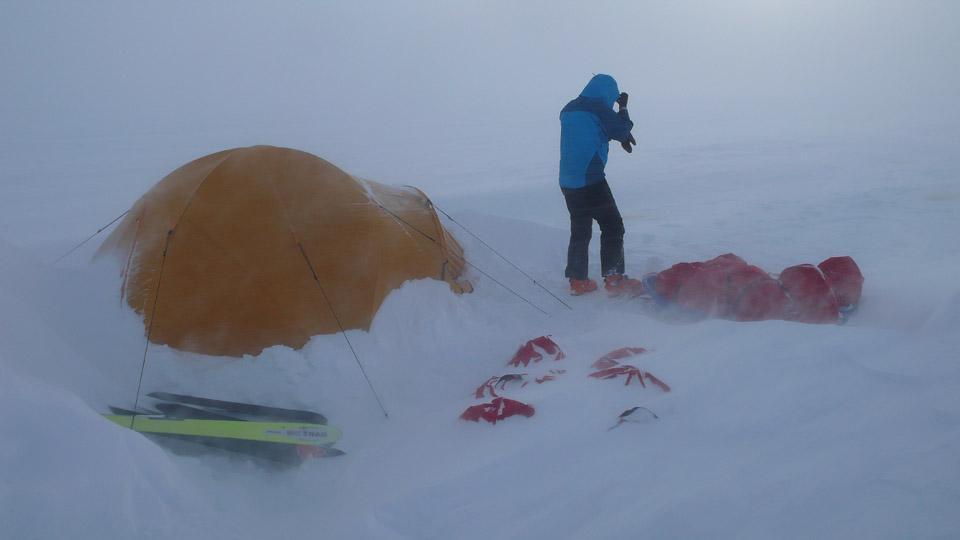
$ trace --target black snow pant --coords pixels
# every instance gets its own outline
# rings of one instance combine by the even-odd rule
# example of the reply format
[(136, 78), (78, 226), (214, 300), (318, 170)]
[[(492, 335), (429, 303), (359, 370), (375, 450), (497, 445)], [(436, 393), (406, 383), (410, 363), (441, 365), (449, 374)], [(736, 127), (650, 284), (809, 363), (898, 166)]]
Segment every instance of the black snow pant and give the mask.
[(565, 275), (571, 279), (588, 279), (588, 249), (592, 234), (593, 220), (597, 221), (601, 230), (601, 268), (603, 276), (624, 273), (624, 257), (623, 244), (624, 228), (622, 218), (607, 182), (603, 181), (577, 189), (561, 188), (570, 215), (571, 231)]

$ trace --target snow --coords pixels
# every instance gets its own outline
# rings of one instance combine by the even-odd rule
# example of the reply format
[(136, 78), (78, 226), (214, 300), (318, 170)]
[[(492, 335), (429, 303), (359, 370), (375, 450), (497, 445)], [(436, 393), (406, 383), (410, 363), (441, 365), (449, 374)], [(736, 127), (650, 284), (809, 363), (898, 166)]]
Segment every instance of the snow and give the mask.
[[(709, 8), (693, 3), (624, 5), (599, 15), (588, 3), (557, 14), (541, 3), (392, 6), (334, 8), (292, 3), (281, 8), (197, 6), (189, 19), (163, 5), (76, 8), (72, 3), (19, 4), (0, 23), (0, 45), (13, 52), (0, 60), (0, 236), (0, 536), (14, 538), (291, 538), (305, 535), (353, 538), (943, 538), (960, 536), (960, 283), (960, 126), (957, 9), (948, 3), (743, 2)], [(133, 406), (145, 348), (142, 323), (120, 303), (118, 269), (90, 258), (106, 231), (60, 262), (53, 261), (125, 210), (163, 175), (189, 160), (229, 146), (283, 144), (318, 154), (360, 178), (421, 188), (445, 211), (573, 307), (568, 310), (454, 223), (444, 220), (474, 265), (545, 311), (547, 316), (474, 269), (475, 293), (456, 297), (441, 281), (411, 281), (388, 296), (369, 331), (347, 331), (373, 387), (365, 381), (343, 335), (316, 336), (301, 351), (278, 346), (244, 359), (208, 358), (150, 345), (141, 393), (163, 390), (318, 410), (343, 430), (342, 455), (282, 471), (240, 458), (177, 456), (98, 416), (110, 405)], [(625, 219), (628, 272), (638, 274), (731, 251), (772, 272), (836, 255), (852, 255), (866, 275), (863, 305), (844, 326), (678, 320), (633, 301), (563, 295), (568, 216), (556, 185), (559, 110), (594, 72), (610, 71), (630, 94), (638, 146), (631, 156), (612, 146), (608, 177)], [(500, 373), (522, 342), (549, 333), (567, 355), (522, 369), (532, 375), (565, 368), (554, 382), (509, 387), (505, 395), (535, 405), (537, 415), (489, 425), (458, 421), (478, 385)], [(624, 345), (650, 349), (629, 361), (669, 383), (672, 392), (586, 377), (595, 358)], [(609, 429), (623, 410), (644, 405), (659, 416)], [(575, 49), (564, 45), (577, 32), (595, 39)], [(590, 273), (599, 274), (595, 233)], [(531, 30), (531, 16), (551, 22)], [(632, 62), (612, 62), (628, 49)], [(166, 40), (175, 25), (182, 38)]]

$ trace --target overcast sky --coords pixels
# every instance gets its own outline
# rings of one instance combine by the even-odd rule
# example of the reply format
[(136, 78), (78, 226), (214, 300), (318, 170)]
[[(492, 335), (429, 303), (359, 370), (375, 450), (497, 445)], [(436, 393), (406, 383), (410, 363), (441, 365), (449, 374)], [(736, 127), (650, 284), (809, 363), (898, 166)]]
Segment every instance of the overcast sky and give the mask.
[(0, 73), (0, 118), (7, 138), (19, 134), (90, 133), (305, 123), (399, 132), (404, 125), (425, 124), (434, 130), (450, 122), (486, 122), (523, 114), (555, 116), (564, 103), (576, 95), (593, 72), (612, 73), (637, 102), (676, 108), (767, 102), (821, 112), (853, 110), (936, 119), (956, 118), (960, 93), (960, 1), (776, 0), (574, 2), (532, 1), (339, 2), (318, 0), (190, 2), (0, 0)]

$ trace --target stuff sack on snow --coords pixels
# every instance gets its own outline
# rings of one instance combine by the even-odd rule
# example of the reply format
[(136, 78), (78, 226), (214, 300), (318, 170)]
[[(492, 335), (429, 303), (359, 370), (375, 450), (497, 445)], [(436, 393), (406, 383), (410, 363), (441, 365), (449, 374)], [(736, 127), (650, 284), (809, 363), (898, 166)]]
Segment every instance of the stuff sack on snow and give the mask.
[(859, 304), (864, 279), (855, 261), (849, 255), (841, 257), (832, 257), (820, 263), (818, 267), (829, 285), (836, 295), (840, 308), (846, 310)]
[(646, 353), (646, 349), (642, 347), (622, 347), (604, 355), (594, 362), (591, 366), (592, 367), (599, 370), (611, 368), (619, 364), (619, 360), (635, 355)]
[(760, 268), (749, 264), (735, 254), (726, 254), (704, 262), (680, 263), (645, 280), (652, 295), (664, 303), (672, 303), (705, 315), (741, 321), (780, 319), (811, 323), (829, 323), (842, 322), (841, 314), (852, 309), (859, 302), (864, 277), (851, 257), (835, 257), (825, 260), (817, 266), (807, 264), (787, 267), (776, 280)]
[(531, 417), (535, 414), (535, 410), (532, 406), (519, 401), (506, 398), (499, 397), (488, 403), (468, 407), (459, 417), (464, 420), (476, 422), (482, 419), (492, 424), (496, 424), (496, 422), (515, 415), (521, 415), (527, 417)]
[(515, 367), (528, 366), (531, 362), (536, 363), (543, 359), (543, 355), (540, 350), (544, 351), (547, 355), (552, 357), (556, 361), (565, 358), (565, 354), (555, 342), (548, 336), (539, 336), (539, 337), (529, 340), (519, 348), (507, 365)]
[(809, 264), (790, 266), (780, 274), (779, 280), (783, 289), (792, 301), (784, 314), (783, 318), (800, 322), (816, 323), (825, 322), (836, 322), (839, 318), (839, 306), (835, 294), (818, 268)]

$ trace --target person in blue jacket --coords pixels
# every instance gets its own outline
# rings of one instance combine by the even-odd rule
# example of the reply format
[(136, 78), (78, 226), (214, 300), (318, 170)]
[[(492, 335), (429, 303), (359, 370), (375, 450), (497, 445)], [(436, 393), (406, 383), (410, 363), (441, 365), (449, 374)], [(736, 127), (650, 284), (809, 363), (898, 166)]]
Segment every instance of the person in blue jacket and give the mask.
[[(628, 153), (636, 143), (631, 133), (633, 124), (627, 111), (628, 94), (619, 92), (617, 83), (611, 75), (599, 74), (591, 79), (577, 98), (569, 102), (560, 112), (561, 130), (561, 152), (559, 182), (570, 215), (571, 231), (565, 276), (569, 279), (571, 294), (578, 295), (597, 290), (597, 283), (588, 277), (588, 249), (592, 234), (593, 220), (597, 221), (601, 230), (601, 269), (607, 292), (614, 295), (642, 291), (641, 282), (624, 276), (623, 221), (605, 176), (605, 165), (607, 161), (609, 140), (617, 140)], [(612, 109), (616, 102), (618, 111)]]

